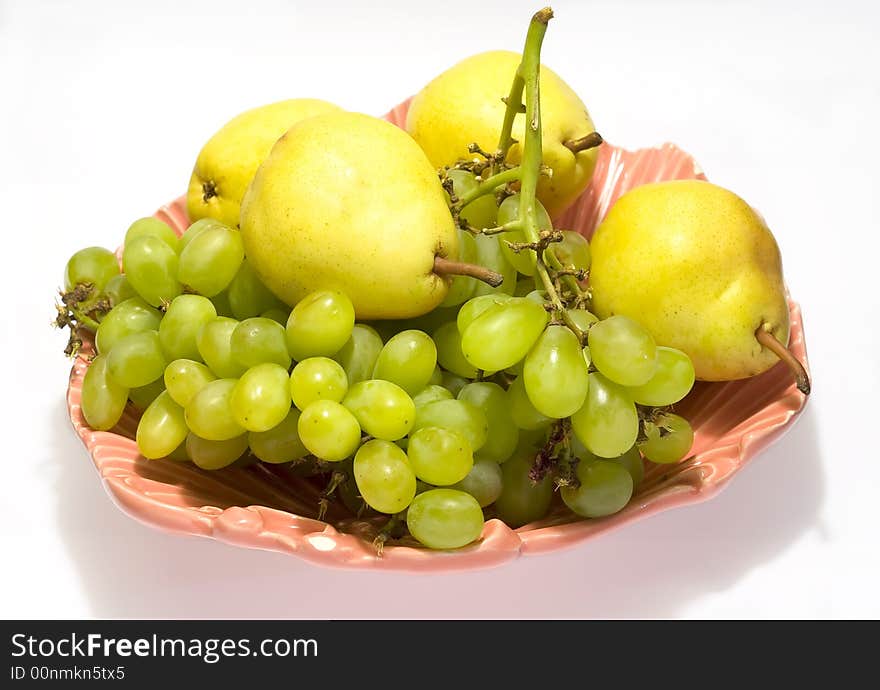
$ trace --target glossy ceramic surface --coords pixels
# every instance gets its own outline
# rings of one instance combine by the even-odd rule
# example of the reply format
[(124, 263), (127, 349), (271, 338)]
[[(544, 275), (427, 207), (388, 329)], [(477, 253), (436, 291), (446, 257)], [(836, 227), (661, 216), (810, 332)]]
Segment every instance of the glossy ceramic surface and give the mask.
[[(371, 543), (377, 528), (376, 521), (358, 520), (334, 505), (324, 521), (316, 519), (320, 487), (283, 467), (261, 464), (207, 473), (191, 464), (141, 458), (133, 441), (139, 411), (130, 405), (118, 426), (109, 432), (95, 432), (87, 426), (80, 410), (81, 384), (88, 360), (80, 356), (72, 368), (67, 397), (71, 423), (82, 440), (110, 497), (129, 515), (149, 525), (172, 532), (209, 537), (240, 546), (290, 553), (322, 566), (426, 572), (491, 567), (520, 556), (570, 547), (664, 510), (709, 499), (746, 463), (789, 428), (806, 403), (782, 364), (753, 379), (726, 383), (700, 383), (676, 409), (691, 421), (696, 433), (692, 455), (676, 466), (651, 466), (631, 503), (619, 514), (598, 520), (579, 520), (560, 504), (544, 520), (513, 530), (497, 519), (488, 520), (480, 541), (456, 552), (435, 552), (415, 546), (413, 542), (389, 543), (380, 558)], [(590, 187), (557, 222), (558, 227), (576, 229), (589, 237), (615, 200), (628, 189), (653, 181), (704, 177), (694, 159), (672, 144), (630, 152), (604, 143)], [(800, 361), (807, 362), (800, 309), (791, 301), (791, 348)], [(160, 209), (155, 215), (182, 233), (188, 223), (183, 198)], [(385, 116), (393, 123), (402, 124), (406, 111), (406, 102)]]

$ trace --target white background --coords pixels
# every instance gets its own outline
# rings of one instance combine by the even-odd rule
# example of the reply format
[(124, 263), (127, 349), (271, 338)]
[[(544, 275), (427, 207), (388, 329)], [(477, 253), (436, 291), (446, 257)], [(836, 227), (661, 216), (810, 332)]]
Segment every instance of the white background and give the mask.
[(0, 617), (878, 617), (880, 612), (877, 496), (880, 476), (877, 412), (879, 331), (877, 287), (880, 89), (876, 2), (557, 2), (543, 57), (586, 101), (601, 133), (612, 143), (638, 148), (672, 140), (694, 155), (712, 180), (733, 189), (762, 211), (780, 242), (789, 289), (803, 308), (815, 392), (797, 426), (738, 475), (724, 493), (708, 503), (672, 511), (564, 553), (526, 558), (490, 571), (432, 577), (324, 570), (283, 555), (243, 550), (204, 540), (165, 535), (130, 520), (111, 504), (68, 421), (64, 399), (69, 364), (61, 353), (65, 338), (48, 327), (66, 258), (83, 245), (117, 246), (129, 223), (182, 193), (200, 145), (226, 120), (246, 108), (284, 98), (311, 95), (378, 116), (463, 56), (492, 47), (518, 49), (537, 2), (223, 2), (57, 2), (0, 0), (0, 175), (5, 379), (0, 402), (5, 443), (0, 480)]

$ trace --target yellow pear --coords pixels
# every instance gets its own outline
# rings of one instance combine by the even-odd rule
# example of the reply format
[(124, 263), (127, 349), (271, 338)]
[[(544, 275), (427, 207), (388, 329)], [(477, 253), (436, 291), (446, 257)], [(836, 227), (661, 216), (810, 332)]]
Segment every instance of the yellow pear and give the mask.
[(249, 263), (269, 289), (291, 306), (313, 290), (332, 289), (344, 292), (352, 300), (358, 319), (406, 318), (424, 314), (440, 304), (448, 291), (448, 280), (436, 272), (436, 257), (458, 258), (457, 232), (438, 176), (418, 145), (402, 130), (382, 120), (366, 115), (339, 111), (304, 120), (281, 137), (258, 170), (242, 204), (241, 231)]
[[(494, 153), (498, 144), (505, 111), (504, 97), (508, 94), (522, 55), (507, 51), (491, 51), (472, 56), (460, 62), (428, 83), (412, 100), (407, 116), (406, 129), (421, 146), (434, 167), (450, 166), (460, 159), (471, 159), (475, 155), (468, 152), (469, 144), (476, 143), (485, 151)], [(540, 90), (543, 144), (543, 164), (552, 170), (552, 177), (542, 176), (538, 186), (538, 197), (552, 218), (558, 216), (583, 192), (590, 180), (597, 158), (596, 147), (576, 152), (578, 140), (594, 133), (594, 125), (584, 104), (573, 90), (550, 69), (542, 65), (540, 72)], [(525, 115), (517, 115), (511, 136), (522, 143)], [(508, 162), (517, 163), (521, 160), (521, 144), (515, 144), (509, 151)]]
[(197, 158), (187, 192), (187, 209), (191, 222), (206, 217), (214, 218), (231, 227), (238, 227), (241, 200), (258, 167), (268, 154), (276, 140), (292, 126), (303, 119), (322, 113), (339, 109), (334, 105), (319, 99), (288, 99), (251, 109), (236, 116), (211, 137), (201, 150)]
[(766, 223), (743, 199), (723, 188), (705, 181), (689, 180), (647, 184), (627, 192), (614, 205), (593, 236), (590, 281), (594, 311), (602, 318), (621, 313), (638, 321), (651, 332), (658, 344), (682, 349), (692, 359), (698, 379), (714, 381), (744, 378), (763, 372), (788, 355), (789, 319), (779, 248)]

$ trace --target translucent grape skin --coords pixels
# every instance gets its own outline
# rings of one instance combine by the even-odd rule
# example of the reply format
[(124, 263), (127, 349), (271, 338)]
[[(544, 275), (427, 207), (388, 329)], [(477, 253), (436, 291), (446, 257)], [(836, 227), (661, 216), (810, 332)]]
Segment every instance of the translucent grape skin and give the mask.
[(485, 459), (476, 459), (472, 468), (466, 477), (448, 488), (460, 490), (474, 496), (480, 506), (484, 508), (495, 502), (502, 490), (502, 468), (496, 461)]
[(490, 459), (497, 463), (501, 463), (508, 459), (516, 449), (519, 439), (519, 431), (513, 421), (510, 411), (510, 405), (506, 391), (493, 382), (475, 382), (464, 386), (458, 394), (457, 399), (472, 404), (483, 412), (487, 421), (487, 434), (485, 443), (480, 447), (477, 456), (483, 459)]
[(442, 385), (455, 397), (460, 391), (469, 381), (465, 378), (445, 370), (442, 374)]
[(145, 410), (138, 424), (136, 435), (136, 440), (140, 454), (149, 459), (154, 459), (166, 457), (185, 441), (188, 431), (184, 415), (184, 409), (173, 400), (168, 392), (164, 390)]
[(232, 333), (230, 339), (230, 352), (234, 360), (240, 364), (249, 368), (264, 363), (275, 363), (288, 370), (291, 364), (291, 358), (288, 352), (284, 327), (273, 320), (261, 317), (252, 317), (238, 323)]
[(205, 364), (197, 361), (186, 359), (176, 359), (168, 364), (164, 373), (164, 384), (171, 398), (179, 405), (185, 407), (196, 394), (208, 383), (217, 378)]
[(489, 295), (482, 295), (471, 299), (464, 303), (457, 313), (456, 324), (460, 334), (463, 334), (469, 325), (484, 312), (495, 305), (506, 303), (512, 299), (510, 296), (502, 294), (491, 294)]
[(88, 284), (93, 286), (95, 293), (100, 293), (112, 278), (119, 275), (119, 265), (115, 254), (109, 250), (101, 247), (88, 247), (78, 251), (71, 256), (65, 267), (64, 284), (65, 291), (71, 291), (78, 285)]
[(467, 439), (473, 452), (478, 452), (486, 442), (488, 435), (488, 421), (483, 411), (470, 402), (459, 400), (439, 400), (420, 407), (415, 412), (415, 422), (412, 427), (412, 434), (425, 427), (438, 427), (458, 432)]
[(289, 387), (289, 376), (286, 368), (274, 363), (263, 363), (251, 368), (240, 377), (231, 394), (230, 404), (233, 417), (240, 426), (249, 431), (261, 432), (266, 431), (276, 426), (286, 418), (291, 406)]
[(187, 454), (194, 464), (204, 470), (218, 470), (233, 464), (247, 451), (248, 443), (248, 435), (244, 434), (220, 441), (201, 438), (194, 433), (190, 432), (185, 441)]
[[(460, 214), (461, 218), (475, 228), (480, 230), (496, 226), (497, 207), (493, 194), (485, 194), (463, 208)], [(474, 191), (480, 185), (473, 172), (461, 169), (448, 170), (447, 175), (453, 183), (453, 191), (459, 198)]]
[(545, 416), (560, 419), (571, 415), (581, 408), (587, 396), (589, 382), (588, 371), (577, 336), (568, 327), (561, 325), (550, 325), (544, 331), (526, 357), (522, 377), (526, 393), (534, 408)]
[(635, 402), (642, 405), (657, 407), (662, 407), (676, 403), (686, 396), (693, 386), (695, 379), (694, 367), (689, 357), (683, 352), (673, 348), (658, 346), (656, 350), (657, 366), (654, 375), (645, 383), (640, 386), (630, 387), (629, 391)]
[(137, 387), (129, 389), (129, 398), (135, 406), (142, 410), (146, 410), (153, 401), (166, 389), (163, 378), (161, 377), (144, 386)]
[(175, 253), (179, 252), (180, 239), (172, 228), (157, 218), (153, 217), (145, 217), (135, 221), (131, 224), (126, 232), (124, 240), (124, 244), (128, 244), (132, 242), (137, 238), (143, 236), (154, 236), (164, 241)]
[(192, 223), (184, 232), (180, 238), (179, 243), (178, 253), (180, 253), (187, 247), (189, 243), (203, 231), (209, 228), (223, 226), (221, 222), (212, 218), (202, 218)]
[(178, 256), (172, 248), (160, 238), (150, 235), (141, 235), (123, 248), (123, 266), (126, 277), (132, 286), (145, 301), (155, 307), (168, 303), (182, 292), (183, 287), (177, 278), (179, 262)]
[(263, 314), (267, 310), (283, 307), (283, 303), (262, 283), (246, 259), (244, 259), (227, 289), (228, 298), (232, 314), (235, 318), (241, 320)]
[[(441, 303), (439, 307), (449, 307), (459, 305), (472, 297), (479, 281), (473, 278), (465, 276), (454, 276), (451, 282), (445, 298)], [(477, 246), (473, 235), (469, 232), (462, 230), (458, 230), (459, 255), (458, 260), (465, 263), (475, 263), (477, 259)]]
[(588, 450), (599, 457), (610, 458), (619, 456), (628, 450), (635, 443), (639, 427), (638, 415), (634, 404), (626, 389), (610, 381), (600, 373), (591, 373), (587, 397), (583, 406), (571, 418), (573, 431)]
[(175, 298), (168, 307), (158, 329), (159, 337), (163, 353), (167, 360), (184, 359), (201, 360), (197, 345), (197, 336), (202, 326), (217, 316), (215, 307), (208, 298), (197, 295), (185, 294)]
[(619, 464), (628, 470), (631, 476), (634, 488), (638, 486), (644, 477), (644, 466), (641, 454), (635, 445), (623, 454), (619, 456), (611, 458), (599, 458), (586, 449), (576, 436), (572, 435), (570, 439), (572, 455), (582, 461), (590, 462), (598, 460), (605, 460)]
[(467, 439), (458, 432), (437, 427), (422, 427), (410, 435), (406, 452), (411, 466), (417, 478), (436, 486), (445, 486), (457, 483), (465, 478), (473, 466), (473, 452)]
[[(579, 233), (572, 231), (562, 231), (563, 238), (561, 242), (551, 244), (545, 251), (545, 256), (552, 252), (564, 268), (574, 268), (578, 270), (588, 270), (591, 265), (591, 253), (589, 244), (585, 237)], [(545, 260), (545, 264), (550, 262)]]
[(106, 296), (110, 301), (111, 306), (114, 307), (129, 299), (137, 297), (137, 293), (131, 285), (125, 275), (121, 274), (117, 274), (110, 279), (104, 288), (104, 292)]
[(552, 501), (554, 486), (552, 480), (548, 475), (536, 484), (531, 481), (529, 474), (536, 451), (530, 444), (521, 443), (514, 455), (501, 466), (502, 474), (502, 491), (494, 503), (498, 516), (513, 529), (545, 517)]
[(108, 369), (110, 374), (117, 383), (127, 388), (134, 388), (144, 386), (154, 381), (163, 375), (167, 363), (162, 351), (158, 332), (151, 330), (129, 335), (116, 342), (108, 355)]
[[(522, 230), (515, 230), (499, 235), (499, 241), (506, 259), (514, 266), (519, 273), (528, 276), (534, 276), (536, 268), (536, 253), (531, 250), (525, 250), (518, 253), (513, 251), (507, 243), (522, 243), (527, 241)], [(514, 194), (503, 201), (498, 210), (498, 224), (503, 225), (519, 219), (520, 194)], [(540, 202), (536, 200), (536, 218), (538, 230), (552, 230), (552, 224), (548, 214)]]
[(400, 332), (387, 341), (378, 356), (372, 374), (372, 379), (382, 379), (397, 384), (411, 396), (428, 384), (437, 362), (437, 348), (433, 340), (423, 331), (410, 329)]
[(216, 376), (223, 378), (237, 378), (247, 370), (247, 366), (238, 362), (232, 355), (231, 342), (232, 336), (239, 322), (231, 318), (219, 316), (202, 326), (197, 335), (197, 347), (201, 358)]
[(589, 331), (588, 342), (593, 363), (600, 372), (610, 380), (625, 386), (639, 386), (647, 383), (654, 374), (657, 366), (656, 345), (650, 333), (634, 320), (622, 315), (615, 315), (592, 325)]
[(475, 242), (477, 249), (477, 264), (490, 269), (502, 275), (503, 279), (502, 284), (494, 288), (485, 283), (478, 281), (474, 291), (475, 296), (484, 295), (494, 295), (501, 294), (512, 295), (516, 286), (517, 270), (506, 258), (496, 236), (482, 234), (475, 237)]
[(371, 378), (374, 366), (379, 354), (383, 347), (382, 339), (374, 328), (364, 324), (354, 324), (350, 337), (339, 351), (331, 357), (344, 368), (349, 386)]
[(461, 349), (461, 337), (456, 322), (448, 322), (433, 332), (433, 339), (436, 346), (438, 363), (446, 370), (464, 378), (475, 378), (478, 372), (476, 368), (465, 359)]
[(300, 411), (292, 407), (283, 421), (269, 430), (261, 432), (248, 432), (248, 443), (253, 454), (262, 461), (274, 464), (288, 463), (306, 456), (309, 452), (303, 444), (299, 436), (298, 423), (300, 416)]
[(184, 408), (186, 422), (189, 429), (203, 439), (213, 441), (224, 441), (240, 436), (245, 433), (245, 429), (237, 421), (232, 411), (231, 400), (233, 391), (237, 383), (236, 379), (221, 378), (206, 384), (190, 401)]
[(577, 465), (576, 475), (580, 483), (577, 487), (567, 486), (562, 488), (560, 492), (563, 500), (572, 511), (579, 515), (590, 518), (599, 518), (619, 512), (629, 501), (632, 495), (633, 483), (631, 475), (623, 465), (605, 460), (583, 461)]
[(345, 406), (330, 400), (318, 400), (309, 405), (300, 415), (297, 426), (298, 433), (301, 441), (310, 453), (323, 460), (330, 462), (338, 462), (354, 454), (361, 442), (361, 429), (355, 416)]
[(117, 424), (123, 413), (128, 399), (129, 392), (127, 388), (119, 384), (109, 375), (108, 366), (108, 359), (106, 355), (98, 355), (91, 363), (86, 371), (82, 384), (81, 407), (86, 423), (94, 430), (105, 431), (112, 428)]
[(497, 371), (512, 366), (525, 357), (545, 328), (549, 316), (541, 306), (523, 298), (514, 298), (506, 302), (489, 308), (469, 324), (462, 335), (462, 351), (466, 360), (479, 369), (486, 371)]
[(412, 399), (416, 408), (418, 408), (435, 401), (442, 400), (452, 399), (453, 395), (450, 391), (441, 385), (430, 384), (417, 393)]
[(468, 493), (452, 489), (442, 488), (425, 491), (414, 497), (407, 511), (406, 520), (410, 533), (422, 544), (433, 549), (456, 549), (467, 545), (479, 538), (484, 526), (484, 519), (482, 511), (476, 499)]
[(293, 359), (299, 361), (314, 356), (324, 356), (331, 357), (341, 350), (352, 335), (355, 317), (354, 308), (350, 299), (342, 292), (325, 290), (314, 292), (308, 295), (295, 305), (291, 312), (286, 328), (288, 350)]
[(139, 297), (133, 297), (118, 304), (103, 318), (96, 332), (95, 341), (98, 352), (104, 354), (108, 353), (116, 342), (131, 334), (152, 330), (158, 330), (162, 317), (161, 313)]
[(645, 423), (645, 433), (647, 439), (639, 444), (640, 449), (647, 459), (655, 463), (666, 464), (679, 462), (689, 453), (693, 444), (694, 434), (689, 422), (681, 416), (670, 413), (663, 413), (652, 421)]
[(301, 361), (294, 367), (289, 379), (290, 396), (297, 408), (301, 410), (316, 400), (326, 399), (341, 403), (348, 389), (348, 381), (344, 370), (338, 362), (325, 357), (312, 357)]
[(370, 507), (382, 513), (394, 514), (408, 508), (416, 492), (416, 477), (405, 452), (393, 443), (375, 438), (362, 445), (354, 456), (353, 472), (359, 493)]
[(204, 229), (192, 238), (180, 252), (178, 275), (179, 280), (200, 295), (211, 297), (219, 293), (228, 287), (240, 269), (244, 256), (244, 250), (240, 231), (218, 224)]
[(551, 424), (553, 420), (539, 412), (530, 401), (526, 392), (523, 379), (519, 377), (510, 384), (507, 391), (512, 420), (519, 429), (528, 430), (535, 430), (545, 428)]
[(350, 387), (342, 403), (354, 415), (364, 432), (376, 438), (391, 441), (397, 440), (407, 435), (413, 427), (416, 417), (415, 405), (410, 397), (402, 388), (388, 381), (380, 380), (366, 380), (358, 383)]

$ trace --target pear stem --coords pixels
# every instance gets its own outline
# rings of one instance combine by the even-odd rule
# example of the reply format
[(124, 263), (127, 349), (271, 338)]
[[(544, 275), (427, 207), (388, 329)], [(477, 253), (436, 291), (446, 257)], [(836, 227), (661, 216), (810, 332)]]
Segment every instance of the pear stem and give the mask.
[(564, 141), (563, 145), (575, 154), (587, 150), (600, 146), (604, 141), (602, 137), (599, 133), (594, 131), (580, 138)]
[(811, 390), (811, 383), (809, 375), (801, 362), (794, 356), (792, 352), (788, 349), (774, 337), (770, 331), (765, 329), (765, 324), (761, 324), (755, 332), (755, 337), (760, 344), (771, 351), (783, 362), (790, 368), (795, 377), (797, 388), (805, 395), (809, 395)]
[(483, 282), (494, 288), (502, 284), (504, 279), (502, 275), (490, 269), (480, 265), (450, 260), (438, 255), (434, 259), (433, 272), (438, 275), (443, 276), (466, 276), (474, 278)]

